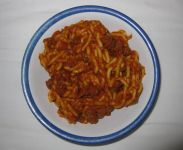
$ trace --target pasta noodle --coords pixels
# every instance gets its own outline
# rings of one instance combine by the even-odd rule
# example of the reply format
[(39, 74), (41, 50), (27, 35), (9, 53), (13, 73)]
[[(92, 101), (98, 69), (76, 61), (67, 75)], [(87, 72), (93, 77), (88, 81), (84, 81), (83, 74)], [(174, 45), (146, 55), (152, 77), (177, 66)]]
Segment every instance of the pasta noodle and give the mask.
[(119, 109), (123, 107), (127, 107), (138, 102), (139, 97), (143, 89), (142, 80), (145, 73), (145, 68), (140, 63), (138, 54), (135, 50), (131, 50), (127, 42), (132, 38), (132, 35), (128, 35), (125, 30), (121, 30), (113, 32), (109, 32), (107, 28), (99, 21), (95, 20), (82, 20), (80, 22), (67, 26), (60, 30), (54, 32), (52, 36), (43, 40), (44, 44), (44, 48), (43, 52), (39, 54), (40, 63), (49, 74), (50, 78), (46, 82), (48, 89), (48, 97), (49, 101), (55, 103), (58, 108), (58, 115), (67, 119), (71, 123), (75, 123), (79, 122), (84, 123), (90, 123), (95, 124), (97, 121), (105, 116), (109, 116), (114, 109)]

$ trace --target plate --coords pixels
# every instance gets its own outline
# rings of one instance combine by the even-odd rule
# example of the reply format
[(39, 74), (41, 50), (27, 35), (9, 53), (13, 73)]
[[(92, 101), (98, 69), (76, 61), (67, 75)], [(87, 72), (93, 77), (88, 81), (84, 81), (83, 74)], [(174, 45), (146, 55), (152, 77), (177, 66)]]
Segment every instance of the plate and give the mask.
[[(156, 51), (149, 37), (141, 27), (136, 22), (126, 15), (120, 12), (110, 8), (99, 6), (88, 5), (86, 6), (80, 6), (68, 9), (57, 14), (49, 19), (35, 32), (26, 49), (23, 59), (21, 73), (22, 87), (25, 98), (30, 109), (40, 123), (53, 133), (58, 136), (66, 140), (80, 144), (95, 145), (107, 143), (116, 141), (125, 137), (137, 129), (145, 120), (149, 115), (152, 110), (157, 98), (160, 85), (160, 67)], [(137, 104), (129, 107), (116, 110), (111, 113), (111, 116), (105, 117), (96, 124), (83, 124), (79, 123), (75, 124), (69, 124), (66, 120), (59, 117), (56, 112), (58, 110), (54, 104), (49, 104), (47, 96), (48, 90), (45, 84), (45, 82), (49, 77), (47, 73), (40, 64), (38, 57), (38, 55), (44, 50), (43, 39), (52, 35), (53, 32), (67, 26), (82, 20), (95, 20), (99, 20), (111, 31), (123, 29), (132, 34), (133, 36), (129, 43), (130, 47), (138, 51), (140, 58), (140, 63), (144, 65), (146, 70), (146, 74), (143, 80), (144, 89)]]

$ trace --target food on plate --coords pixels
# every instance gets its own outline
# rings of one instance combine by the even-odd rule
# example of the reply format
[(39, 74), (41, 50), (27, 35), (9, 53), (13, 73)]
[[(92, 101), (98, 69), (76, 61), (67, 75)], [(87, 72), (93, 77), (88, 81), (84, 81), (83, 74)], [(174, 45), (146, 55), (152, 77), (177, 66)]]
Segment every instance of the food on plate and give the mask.
[(119, 109), (137, 103), (143, 89), (142, 80), (145, 74), (145, 68), (140, 64), (138, 52), (130, 48), (128, 42), (132, 37), (132, 35), (128, 35), (125, 30), (122, 30), (111, 32), (98, 20), (82, 20), (80, 22), (67, 26), (60, 30), (54, 32), (52, 36), (43, 40), (44, 44), (44, 50), (39, 56), (40, 62), (41, 64), (49, 74), (50, 78), (46, 81), (46, 85), (49, 90), (48, 93), (48, 97), (49, 101), (55, 103), (58, 108), (57, 114), (62, 117), (67, 119), (71, 123), (78, 123), (76, 122), (96, 124), (99, 120), (105, 116), (109, 116), (114, 109)]

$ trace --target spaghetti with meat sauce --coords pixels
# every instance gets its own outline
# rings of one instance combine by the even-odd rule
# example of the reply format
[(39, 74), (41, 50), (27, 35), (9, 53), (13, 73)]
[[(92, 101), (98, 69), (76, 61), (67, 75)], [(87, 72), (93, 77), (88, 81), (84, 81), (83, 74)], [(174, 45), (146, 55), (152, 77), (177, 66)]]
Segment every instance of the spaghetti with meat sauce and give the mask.
[(143, 89), (142, 79), (145, 74), (145, 68), (140, 63), (138, 54), (135, 50), (131, 50), (128, 44), (128, 40), (132, 38), (132, 36), (127, 34), (123, 29), (115, 32), (109, 32), (107, 28), (99, 21), (95, 20), (85, 20), (65, 27), (61, 30), (54, 32), (52, 36), (43, 40), (44, 44), (44, 51), (39, 56), (40, 62), (49, 74), (50, 78), (46, 83), (49, 90), (48, 95), (49, 102), (54, 102), (58, 108), (58, 115), (67, 119), (70, 123), (74, 123), (78, 122), (95, 124), (100, 119), (105, 116), (109, 116), (113, 110), (128, 106), (137, 103), (140, 95)]

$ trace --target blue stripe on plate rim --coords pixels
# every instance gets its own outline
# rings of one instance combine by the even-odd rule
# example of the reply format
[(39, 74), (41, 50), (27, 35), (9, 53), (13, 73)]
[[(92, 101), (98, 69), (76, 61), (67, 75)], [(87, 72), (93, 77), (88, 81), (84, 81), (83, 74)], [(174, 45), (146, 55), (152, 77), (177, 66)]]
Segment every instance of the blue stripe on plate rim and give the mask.
[[(134, 131), (144, 122), (151, 112), (156, 102), (160, 87), (160, 67), (158, 57), (155, 49), (150, 39), (143, 29), (133, 20), (129, 17), (122, 13), (113, 9), (101, 6), (91, 5), (85, 5), (83, 6), (79, 6), (68, 9), (61, 12), (55, 15), (46, 21), (35, 33), (31, 39), (25, 51), (23, 58), (21, 70), (21, 80), (23, 92), (27, 103), (30, 109), (39, 122), (44, 126), (50, 131), (56, 135), (64, 139), (78, 144), (89, 145), (97, 145), (110, 143), (118, 140), (123, 138), (127, 136)], [(150, 96), (149, 100), (144, 109), (141, 113), (134, 121), (124, 128), (114, 133), (102, 136), (94, 137), (86, 137), (72, 134), (65, 131), (57, 127), (53, 124), (41, 113), (39, 109), (36, 105), (33, 98), (29, 84), (29, 65), (32, 53), (38, 41), (44, 33), (50, 27), (55, 23), (62, 19), (72, 15), (80, 13), (84, 13), (85, 12), (93, 12), (104, 13), (118, 18), (124, 21), (128, 24), (135, 29), (142, 38), (146, 44), (152, 57), (154, 69), (154, 78), (153, 89)]]

